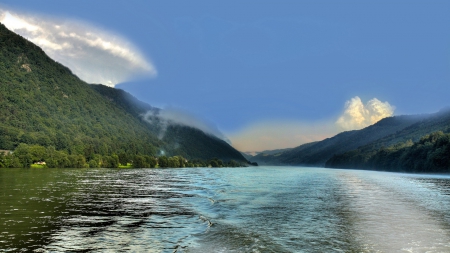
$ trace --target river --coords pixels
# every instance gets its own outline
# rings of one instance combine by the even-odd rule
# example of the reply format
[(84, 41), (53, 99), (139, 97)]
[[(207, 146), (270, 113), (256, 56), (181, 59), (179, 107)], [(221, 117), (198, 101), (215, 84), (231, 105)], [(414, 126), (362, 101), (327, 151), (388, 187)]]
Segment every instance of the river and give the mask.
[(0, 252), (241, 252), (450, 252), (450, 175), (431, 175), (294, 167), (260, 167), (243, 168), (126, 169), (0, 169)]

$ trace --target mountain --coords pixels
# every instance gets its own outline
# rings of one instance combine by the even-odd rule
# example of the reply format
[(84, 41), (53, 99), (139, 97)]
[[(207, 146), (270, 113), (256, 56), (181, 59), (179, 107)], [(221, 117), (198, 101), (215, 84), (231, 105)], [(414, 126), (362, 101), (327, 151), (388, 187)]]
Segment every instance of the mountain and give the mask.
[[(225, 141), (217, 137), (192, 127), (172, 122), (163, 121), (157, 116), (163, 109), (156, 108), (138, 100), (130, 94), (122, 90), (102, 85), (92, 85), (91, 87), (104, 97), (140, 120), (144, 123), (152, 133), (160, 138), (163, 142), (161, 151), (170, 155), (180, 155), (184, 157), (190, 158), (207, 160), (215, 158), (226, 160), (233, 160), (246, 162), (246, 160), (239, 151), (233, 148)], [(144, 119), (144, 115), (151, 118), (151, 121)]]
[(382, 147), (385, 147), (410, 140), (414, 142), (418, 141), (424, 136), (432, 133), (438, 131), (448, 131), (450, 128), (450, 109), (443, 109), (436, 113), (421, 115), (417, 115), (413, 116), (420, 120), (393, 134), (386, 136), (368, 144), (360, 147), (361, 151), (371, 151), (376, 150)]
[[(66, 67), (49, 58), (42, 49), (18, 35), (8, 30), (4, 25), (0, 24), (0, 149), (13, 150), (21, 143), (51, 147), (69, 154), (89, 156), (93, 154), (106, 155), (125, 153), (132, 155), (136, 154), (155, 155), (163, 153), (167, 155), (181, 155), (190, 159), (209, 159), (216, 158), (246, 162), (246, 158), (224, 141), (198, 129), (181, 125), (164, 123), (157, 120), (150, 123), (142, 118), (142, 114), (149, 111), (154, 113), (156, 118), (160, 110), (138, 100), (128, 93), (124, 91), (100, 85), (91, 85), (81, 80)], [(161, 128), (165, 129), (163, 139), (160, 135)]]
[(295, 149), (296, 153), (301, 152), (306, 149), (316, 144), (318, 142), (310, 142), (312, 143), (306, 143), (295, 148), (279, 149), (270, 151), (272, 152), (263, 151), (252, 157), (252, 161), (254, 161), (258, 163), (258, 164), (267, 165), (296, 165), (294, 164), (290, 164), (283, 161), (285, 156), (291, 151)]
[(252, 161), (253, 155), (243, 152), (240, 153), (244, 156), (243, 157), (250, 161), (251, 159)]
[[(450, 163), (440, 156), (449, 158), (450, 147), (449, 143), (450, 135), (444, 134), (450, 132), (450, 109), (444, 109), (436, 113), (427, 115), (417, 122), (393, 134), (384, 137), (350, 151), (335, 155), (327, 161), (326, 167), (335, 168), (360, 168), (411, 171), (419, 172), (422, 171), (441, 171)], [(434, 163), (440, 163), (440, 165)]]
[(411, 116), (398, 116), (386, 118), (381, 120), (375, 124), (360, 130), (356, 130), (343, 132), (335, 136), (321, 141), (304, 144), (302, 145), (287, 151), (271, 155), (267, 154), (259, 154), (252, 159), (260, 164), (285, 165), (323, 166), (325, 165), (326, 161), (336, 154), (340, 154), (357, 148), (361, 146), (366, 145), (387, 136), (394, 134), (411, 125), (420, 121), (427, 116), (421, 115), (415, 115)]
[(265, 156), (266, 155), (274, 155), (279, 154), (290, 150), (293, 148), (285, 148), (283, 149), (267, 150), (256, 152), (241, 152), (244, 157), (248, 160), (253, 160), (254, 157), (258, 155), (261, 157)]
[(450, 108), (431, 114), (396, 116), (383, 119), (375, 124), (360, 130), (348, 131), (322, 141), (308, 143), (287, 151), (268, 154), (261, 153), (251, 158), (255, 161), (260, 164), (283, 165), (324, 166), (331, 168), (348, 168), (413, 172), (450, 172), (450, 117)]
[(369, 152), (365, 152), (360, 149), (353, 150), (339, 155), (334, 156), (326, 162), (326, 167), (331, 168), (344, 168), (363, 169), (389, 171), (397, 172), (442, 173), (450, 173), (450, 133), (446, 132), (438, 131), (424, 136), (419, 140), (415, 142), (410, 140), (392, 145), (388, 147), (383, 147)]

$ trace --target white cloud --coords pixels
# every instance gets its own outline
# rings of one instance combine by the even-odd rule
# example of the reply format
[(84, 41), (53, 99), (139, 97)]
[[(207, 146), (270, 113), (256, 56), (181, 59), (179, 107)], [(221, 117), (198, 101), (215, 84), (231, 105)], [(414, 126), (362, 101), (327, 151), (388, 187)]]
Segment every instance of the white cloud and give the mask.
[(24, 20), (23, 20), (12, 15), (8, 12), (0, 14), (2, 17), (1, 22), (10, 29), (13, 30), (17, 30), (24, 29), (32, 32), (38, 30), (38, 27), (35, 26), (30, 24)]
[(360, 98), (357, 96), (346, 102), (345, 107), (345, 111), (339, 118), (336, 122), (336, 125), (343, 130), (352, 130), (361, 129), (365, 127), (373, 124), (386, 117), (392, 116), (396, 107), (391, 106), (388, 102), (382, 102), (378, 99), (374, 98), (370, 100), (364, 105)]
[(131, 79), (137, 76), (145, 75), (150, 76), (155, 76), (157, 72), (153, 64), (149, 61), (127, 40), (111, 33), (81, 22), (51, 18), (45, 16), (32, 14), (22, 14), (0, 9), (0, 22), (4, 24), (7, 28), (21, 35), (42, 48), (50, 57), (68, 67), (79, 77), (83, 80), (89, 83), (100, 83), (111, 86)]

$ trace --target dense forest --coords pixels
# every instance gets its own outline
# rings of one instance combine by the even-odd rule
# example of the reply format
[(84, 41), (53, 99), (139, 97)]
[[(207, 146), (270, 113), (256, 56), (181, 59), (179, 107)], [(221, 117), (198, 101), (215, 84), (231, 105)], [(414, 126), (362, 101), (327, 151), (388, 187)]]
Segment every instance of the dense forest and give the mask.
[[(164, 150), (165, 153), (180, 155), (184, 157), (206, 160), (216, 157), (223, 160), (228, 160), (247, 161), (240, 152), (236, 150), (223, 140), (195, 128), (171, 122), (161, 120), (158, 116), (162, 109), (153, 107), (136, 99), (128, 93), (122, 90), (109, 87), (102, 85), (92, 85), (91, 87), (107, 99), (134, 116), (144, 123), (153, 134), (160, 137), (162, 142), (161, 150)], [(146, 121), (143, 115), (146, 115)]]
[(142, 113), (148, 111), (158, 112), (158, 109), (139, 101), (124, 91), (100, 85), (90, 85), (81, 80), (67, 68), (51, 59), (37, 46), (7, 29), (4, 25), (0, 24), (0, 150), (21, 151), (23, 144), (45, 148), (48, 153), (74, 160), (83, 157), (87, 164), (95, 160), (95, 156), (112, 157), (125, 154), (129, 157), (143, 155), (157, 157), (163, 153), (169, 156), (182, 156), (188, 159), (199, 159), (207, 161), (216, 158), (226, 161), (248, 162), (240, 153), (223, 140), (194, 128), (180, 125), (170, 125), (163, 139), (158, 138), (158, 121), (151, 124), (142, 119)]
[[(393, 134), (384, 137), (368, 144), (361, 146), (356, 149), (347, 152), (334, 154), (326, 163), (326, 167), (335, 168), (350, 168), (371, 169), (397, 171), (424, 172), (447, 172), (449, 161), (444, 159), (436, 158), (436, 154), (441, 154), (450, 157), (449, 149), (445, 149), (445, 139), (450, 130), (450, 110), (447, 108), (433, 114), (427, 115), (417, 122)], [(440, 159), (440, 165), (435, 162)], [(410, 155), (415, 154), (415, 156)]]
[(450, 172), (450, 133), (446, 133), (439, 131), (422, 137), (419, 141), (415, 142), (409, 140), (387, 147), (382, 147), (377, 150), (368, 152), (361, 149), (354, 150), (343, 154), (334, 156), (326, 163), (326, 167), (335, 168), (351, 168), (390, 171), (415, 172)]

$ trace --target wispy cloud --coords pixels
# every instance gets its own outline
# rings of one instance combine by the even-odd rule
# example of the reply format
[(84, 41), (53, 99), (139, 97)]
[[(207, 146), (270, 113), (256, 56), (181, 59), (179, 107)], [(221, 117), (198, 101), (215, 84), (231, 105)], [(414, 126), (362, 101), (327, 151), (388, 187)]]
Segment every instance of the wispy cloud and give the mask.
[(358, 96), (357, 96), (346, 102), (345, 107), (345, 111), (339, 118), (336, 122), (336, 124), (340, 129), (345, 130), (352, 130), (361, 129), (365, 127), (373, 124), (386, 117), (393, 116), (395, 108), (387, 102), (382, 102), (375, 98), (369, 100), (365, 105)]
[(131, 79), (142, 75), (151, 76), (155, 76), (157, 73), (153, 64), (143, 56), (141, 52), (128, 41), (120, 36), (79, 21), (54, 18), (42, 15), (32, 14), (26, 14), (0, 9), (0, 22), (9, 29), (21, 35), (42, 48), (50, 57), (68, 67), (79, 77), (83, 80), (90, 83), (99, 83), (111, 86)]
[(169, 125), (179, 125), (186, 126), (198, 129), (202, 131), (207, 134), (212, 135), (229, 143), (230, 142), (220, 131), (215, 125), (204, 120), (188, 112), (173, 107), (169, 107), (162, 110), (154, 111), (148, 111), (143, 117), (146, 121), (152, 124), (157, 124), (160, 128), (159, 137), (161, 140), (164, 136)]

